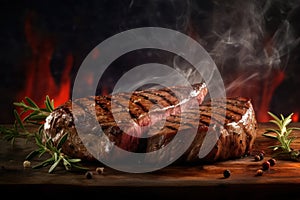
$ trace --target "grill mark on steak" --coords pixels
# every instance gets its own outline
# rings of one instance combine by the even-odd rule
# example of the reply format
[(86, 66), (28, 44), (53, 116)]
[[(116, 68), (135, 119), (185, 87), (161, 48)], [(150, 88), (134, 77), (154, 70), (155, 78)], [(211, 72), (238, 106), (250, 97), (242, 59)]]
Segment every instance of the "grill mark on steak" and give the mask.
[[(227, 101), (226, 102), (218, 100), (213, 102), (213, 106), (214, 108), (213, 112), (215, 117), (214, 118), (215, 121), (218, 121), (219, 117), (221, 118), (225, 117), (226, 119), (225, 118), (225, 123), (229, 123), (230, 120), (240, 120), (245, 110), (249, 109), (249, 105), (246, 103), (246, 99), (242, 98), (239, 98), (240, 102), (234, 99), (227, 99)], [(210, 117), (212, 111), (211, 107), (211, 103), (206, 103), (208, 104), (203, 104), (200, 108), (201, 114)], [(223, 114), (221, 113), (225, 113), (225, 116)], [(226, 104), (225, 106), (223, 105)]]
[[(174, 127), (180, 127), (177, 125), (179, 125), (184, 128), (185, 127), (193, 128), (198, 125), (196, 124), (199, 122), (195, 121), (195, 117), (194, 119), (190, 118), (186, 118), (184, 119), (184, 116), (182, 119), (179, 117), (177, 117), (174, 119), (178, 121), (170, 121), (170, 120), (167, 122), (171, 123), (175, 123), (177, 126)], [(184, 120), (187, 119), (190, 119), (188, 120)]]
[[(241, 97), (236, 98), (228, 98), (226, 102), (226, 115), (225, 126), (220, 128), (225, 128), (223, 131), (227, 132), (232, 138), (236, 138), (237, 142), (235, 142), (231, 139), (230, 144), (242, 143), (239, 145), (237, 145), (237, 150), (231, 156), (236, 157), (247, 154), (251, 150), (252, 144), (256, 136), (256, 130), (257, 124), (254, 111), (251, 103), (249, 99)], [(218, 150), (217, 156), (213, 159), (220, 159), (231, 155), (225, 154), (220, 153), (221, 150)], [(219, 101), (222, 103), (217, 106), (219, 107), (224, 106), (224, 101)], [(219, 142), (220, 144), (216, 146), (217, 148), (222, 147), (222, 142)], [(241, 140), (237, 140), (240, 136)], [(211, 157), (206, 160), (212, 159)], [(217, 112), (213, 114), (218, 114)]]
[(171, 90), (167, 88), (163, 88), (165, 89), (161, 89), (161, 91), (167, 92), (170, 96), (175, 97), (176, 97), (176, 94)]
[[(182, 126), (181, 130), (188, 136), (190, 131), (197, 128), (198, 130), (193, 142), (189, 148), (176, 163), (204, 163), (239, 158), (249, 154), (252, 149), (252, 146), (256, 137), (257, 123), (252, 105), (250, 99), (240, 98), (227, 98), (226, 101), (220, 100), (217, 104), (211, 103), (205, 103), (199, 106), (200, 114), (194, 111), (187, 110), (181, 117), (185, 118), (189, 124), (193, 126), (193, 127)], [(168, 144), (176, 136), (176, 131), (173, 132), (169, 129), (164, 128), (155, 133), (148, 139), (147, 152), (155, 151)], [(198, 155), (205, 136), (207, 133), (214, 134), (219, 137), (213, 149), (205, 157), (200, 159)], [(165, 126), (170, 126), (177, 127), (176, 115), (172, 118), (168, 119)], [(166, 156), (172, 157), (174, 153), (169, 151), (155, 157), (166, 158)], [(221, 123), (221, 118), (222, 116), (226, 117), (225, 124)], [(211, 112), (214, 105), (217, 105), (217, 111)], [(195, 123), (195, 119), (199, 119), (199, 124)], [(153, 162), (158, 162), (157, 158), (153, 158)], [(237, 105), (238, 109), (234, 109), (232, 107)], [(226, 115), (231, 115), (234, 114), (234, 117), (229, 117)], [(218, 113), (225, 113), (225, 116)], [(212, 132), (208, 132), (209, 129)]]
[[(128, 111), (132, 119), (137, 119), (144, 111), (142, 105), (137, 104), (134, 102), (132, 100), (129, 95), (130, 94), (121, 94), (123, 93), (116, 95), (115, 98), (111, 98), (111, 97), (105, 99), (109, 102), (106, 104), (109, 104), (111, 106), (111, 100), (113, 100), (113, 104), (114, 103), (118, 106), (119, 110), (114, 110), (114, 112), (127, 112), (127, 105), (128, 107)], [(111, 107), (108, 108), (105, 110), (108, 110), (110, 113), (111, 111)], [(142, 112), (140, 111), (141, 109), (142, 111)], [(133, 94), (134, 96), (134, 93)]]
[[(90, 112), (86, 112), (86, 105), (83, 103), (79, 101), (74, 101), (73, 103), (82, 109), (83, 113), (88, 114), (91, 116), (93, 116)], [(101, 106), (100, 108), (102, 109)]]
[[(200, 113), (195, 109), (193, 110), (188, 110), (183, 113), (185, 114), (182, 114), (181, 118), (189, 121), (194, 121), (196, 119), (200, 119), (199, 123), (200, 122), (202, 124), (209, 126), (210, 120), (210, 119), (204, 117), (207, 117), (206, 115), (201, 112), (201, 116)], [(170, 115), (176, 118), (174, 119), (177, 119), (177, 117), (180, 121), (180, 116), (174, 115)], [(170, 123), (173, 121), (167, 119), (166, 121), (170, 122)], [(177, 122), (175, 123), (179, 123), (181, 122)], [(208, 118), (209, 117), (210, 117), (209, 115)]]
[[(145, 125), (150, 125), (168, 117), (173, 114), (179, 113), (181, 109), (185, 109), (195, 103), (190, 100), (198, 100), (195, 102), (202, 103), (208, 91), (205, 84), (202, 83), (193, 85), (193, 90), (188, 87), (176, 86), (169, 88), (156, 89), (150, 90), (136, 91), (132, 93), (120, 93), (111, 95), (80, 98), (72, 101), (69, 101), (55, 109), (47, 118), (44, 128), (44, 135), (52, 138), (54, 143), (57, 143), (62, 134), (68, 132), (69, 136), (63, 147), (63, 151), (68, 155), (80, 158), (84, 160), (96, 160), (87, 150), (77, 132), (79, 127), (75, 128), (74, 120), (83, 119), (81, 123), (83, 130), (80, 132), (93, 134), (84, 135), (83, 139), (90, 138), (91, 143), (89, 146), (100, 150), (99, 154), (105, 156), (105, 151), (116, 146), (128, 151), (135, 152), (143, 152), (146, 148), (144, 146), (147, 139), (139, 137), (146, 133), (149, 128)], [(181, 91), (181, 97), (189, 98), (179, 102), (172, 90)], [(101, 128), (107, 137), (99, 137), (96, 132), (90, 131)], [(89, 121), (95, 117), (94, 112), (96, 112), (97, 121), (100, 126), (98, 127)], [(149, 110), (154, 104), (163, 107), (160, 109)], [(174, 132), (174, 126), (172, 125), (166, 129)], [(125, 118), (130, 115), (130, 111), (132, 120), (130, 122)], [(112, 103), (115, 103), (115, 107), (112, 115)], [(150, 118), (150, 114), (153, 115), (154, 119)], [(99, 146), (99, 143), (103, 143), (103, 146)], [(164, 99), (170, 99), (166, 102)], [(142, 95), (147, 98), (140, 97)]]
[[(161, 101), (162, 99), (164, 103), (165, 101), (169, 107), (170, 106), (173, 105), (177, 103), (177, 98), (173, 96), (166, 92), (166, 93), (170, 95), (166, 96), (165, 94), (161, 94), (157, 92), (153, 91), (145, 91), (145, 93), (152, 94), (157, 96), (161, 98)], [(173, 101), (169, 100), (172, 99), (169, 97), (173, 97), (176, 99)], [(160, 91), (163, 92), (163, 91), (164, 90)]]
[[(199, 107), (199, 111), (195, 110), (198, 108), (186, 110), (183, 114), (182, 112), (181, 118), (189, 121), (194, 121), (195, 119), (199, 119), (199, 122), (208, 126), (210, 123), (210, 117), (211, 117), (210, 115), (206, 115), (202, 110), (204, 111), (205, 110), (201, 109), (201, 104)], [(171, 115), (173, 116), (180, 119), (180, 116), (175, 115)]]
[(179, 129), (172, 126), (166, 125), (166, 128), (170, 129), (174, 131), (177, 131)]
[[(236, 112), (233, 112), (228, 109), (226, 109), (226, 113), (225, 115), (226, 119), (225, 119), (226, 121), (234, 119), (234, 120), (238, 120), (240, 118), (238, 117)], [(221, 116), (219, 117), (224, 117), (224, 115), (220, 113), (225, 113), (224, 108), (220, 107), (215, 107), (213, 112), (214, 114), (214, 116), (219, 115)], [(212, 110), (208, 111), (204, 109), (200, 108), (202, 115), (206, 115), (210, 116), (210, 112), (212, 112)]]
[(138, 112), (133, 112), (133, 108), (132, 110), (129, 105), (129, 113), (132, 119), (138, 119), (140, 115), (141, 114), (136, 113)]
[[(197, 126), (198, 121), (194, 119), (198, 119), (195, 116), (197, 115), (199, 118), (199, 113), (189, 112), (191, 113), (179, 113), (178, 115), (172, 115), (166, 118), (165, 125), (162, 129), (167, 128), (172, 130), (176, 130), (176, 131), (180, 128), (192, 128), (196, 126)], [(159, 125), (157, 129), (155, 126), (157, 125), (155, 123), (154, 127), (159, 133), (160, 129), (160, 127)], [(191, 116), (190, 114), (191, 114), (193, 115)]]
[[(162, 107), (166, 107), (173, 106), (179, 103), (178, 99), (173, 92), (171, 92), (168, 90), (164, 88), (163, 89), (153, 90), (155, 89), (134, 92), (131, 98), (131, 101), (136, 104), (137, 103), (139, 103), (139, 106), (141, 106), (143, 111), (148, 112), (151, 106), (154, 105), (158, 105)], [(143, 101), (148, 101), (150, 103), (145, 103), (143, 104), (139, 101), (136, 100), (132, 97), (136, 97), (138, 99), (145, 100)], [(149, 107), (146, 108), (145, 105)]]
[(166, 122), (172, 123), (179, 124), (181, 123), (179, 119), (179, 121), (174, 120), (166, 119)]
[(158, 102), (158, 100), (151, 98), (143, 94), (137, 94), (138, 96), (143, 98), (143, 99), (147, 100), (152, 104), (157, 104)]
[(139, 107), (142, 112), (140, 113), (145, 113), (149, 112), (149, 108), (148, 108), (141, 103), (142, 98), (141, 100), (140, 98), (141, 96), (135, 93), (133, 93), (130, 99), (131, 103), (132, 103)]
[[(228, 104), (226, 105), (227, 109), (228, 109), (238, 114), (240, 114), (244, 112), (240, 110), (243, 109), (241, 110), (248, 109), (249, 107), (246, 102), (248, 102), (243, 98), (238, 98), (240, 101), (228, 99), (229, 100), (225, 102), (220, 100), (214, 100), (213, 102), (213, 106), (216, 107), (222, 107), (220, 108), (224, 107), (224, 103)], [(207, 105), (209, 105), (212, 103), (207, 103)]]
[(105, 111), (106, 112), (110, 112), (109, 108), (107, 106), (107, 102), (102, 102), (98, 99), (95, 98), (91, 100), (95, 101), (96, 104), (101, 107), (101, 109)]
[[(241, 97), (216, 100), (212, 103), (208, 102), (199, 106), (199, 113), (196, 109), (185, 107), (185, 112), (169, 112), (163, 128), (153, 125), (157, 133), (147, 138), (141, 138), (129, 136), (118, 127), (112, 115), (110, 101), (112, 100), (119, 106), (116, 110), (116, 114), (120, 116), (125, 115), (128, 109), (128, 99), (132, 99), (129, 103), (129, 110), (136, 112), (134, 116), (140, 116), (146, 112), (142, 109), (149, 108), (153, 105), (153, 102), (142, 99), (144, 101), (136, 101), (137, 96), (134, 92), (132, 96), (125, 94), (117, 94), (114, 99), (109, 96), (99, 96), (80, 99), (73, 101), (74, 105), (80, 108), (83, 116), (89, 113), (87, 119), (92, 116), (90, 112), (86, 112), (86, 105), (92, 105), (94, 102), (96, 107), (89, 107), (90, 111), (96, 111), (97, 119), (103, 130), (109, 137), (109, 141), (102, 141), (107, 146), (115, 145), (129, 151), (138, 152), (149, 152), (157, 150), (169, 143), (176, 134), (179, 127), (188, 137), (191, 130), (197, 127), (198, 131), (191, 146), (186, 152), (178, 161), (186, 163), (211, 162), (241, 157), (251, 151), (252, 145), (256, 135), (256, 123), (255, 114), (249, 99)], [(71, 132), (65, 144), (62, 151), (71, 156), (77, 157), (86, 160), (96, 160), (86, 149), (77, 135), (72, 116), (71, 102), (69, 101), (63, 105), (56, 109), (47, 120), (47, 124), (48, 128), (45, 128), (44, 133), (52, 138), (56, 143), (65, 132)], [(211, 127), (221, 134), (219, 139), (215, 147), (205, 158), (199, 160), (198, 153), (204, 138), (209, 128), (210, 123), (214, 125)], [(164, 95), (168, 98), (172, 98), (163, 92), (167, 91), (175, 96), (175, 93), (168, 89), (161, 89), (161, 93), (144, 91), (143, 94), (150, 93), (156, 93), (157, 100), (162, 102), (164, 98), (159, 95)], [(221, 124), (221, 116), (225, 117), (225, 124)], [(118, 123), (128, 125), (126, 121), (122, 121)], [(148, 118), (149, 116), (145, 115), (141, 118)], [(165, 157), (170, 155), (161, 155)], [(156, 162), (158, 158), (154, 158)], [(170, 152), (171, 157), (173, 152)]]
[(179, 102), (177, 101), (173, 102), (169, 101), (160, 101), (166, 99), (162, 94), (159, 94), (160, 90), (154, 91), (156, 90), (146, 90), (144, 91), (137, 91), (133, 92), (130, 98), (123, 96), (126, 100), (130, 100), (129, 109), (130, 115), (134, 118), (138, 119), (141, 115), (148, 112), (152, 105), (156, 105), (160, 107), (161, 108), (170, 106), (175, 105)]

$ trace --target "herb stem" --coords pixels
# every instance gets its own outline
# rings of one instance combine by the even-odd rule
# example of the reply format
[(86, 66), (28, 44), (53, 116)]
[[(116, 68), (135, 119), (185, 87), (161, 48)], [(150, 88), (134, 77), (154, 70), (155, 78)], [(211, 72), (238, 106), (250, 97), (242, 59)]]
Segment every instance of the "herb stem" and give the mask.
[[(273, 155), (275, 156), (284, 157), (288, 156), (289, 158), (290, 159), (295, 160), (299, 160), (298, 155), (299, 157), (299, 151), (296, 151), (291, 148), (291, 144), (295, 137), (290, 137), (290, 133), (291, 134), (293, 130), (300, 130), (300, 128), (294, 127), (288, 127), (288, 126), (292, 121), (291, 116), (292, 118), (293, 113), (292, 113), (286, 117), (284, 117), (281, 113), (280, 117), (279, 117), (274, 114), (270, 112), (267, 113), (273, 118), (270, 122), (275, 123), (273, 124), (277, 125), (278, 129), (269, 129), (262, 135), (270, 138), (275, 139), (279, 142), (279, 144), (274, 146), (270, 146), (271, 149), (272, 147), (274, 151), (278, 151)], [(269, 134), (271, 133), (275, 133), (275, 135), (273, 134)]]
[[(81, 159), (71, 158), (67, 155), (61, 152), (63, 143), (67, 140), (68, 134), (64, 135), (56, 145), (51, 138), (48, 139), (43, 137), (43, 131), (45, 120), (54, 109), (54, 101), (50, 99), (47, 95), (44, 102), (45, 106), (44, 108), (40, 108), (34, 101), (27, 97), (24, 97), (26, 101), (16, 102), (13, 104), (20, 109), (20, 113), (16, 109), (14, 110), (15, 122), (13, 128), (0, 127), (0, 132), (4, 134), (4, 139), (13, 143), (18, 138), (24, 138), (35, 137), (35, 143), (38, 148), (27, 155), (25, 159), (29, 160), (36, 156), (40, 157), (45, 154), (47, 154), (51, 157), (47, 159), (34, 166), (35, 169), (43, 167), (50, 165), (48, 172), (52, 173), (56, 167), (61, 163), (67, 171), (71, 170), (73, 168), (84, 170), (88, 170), (88, 169), (77, 164), (77, 163), (81, 162)], [(26, 129), (25, 125), (29, 125), (30, 124), (39, 126), (38, 131), (31, 132)]]

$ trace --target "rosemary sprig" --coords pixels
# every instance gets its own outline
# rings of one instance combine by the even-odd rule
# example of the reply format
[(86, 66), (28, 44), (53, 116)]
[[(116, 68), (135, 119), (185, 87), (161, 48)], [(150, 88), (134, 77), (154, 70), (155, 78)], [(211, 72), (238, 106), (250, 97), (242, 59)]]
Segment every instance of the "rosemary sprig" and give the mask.
[(38, 132), (42, 132), (43, 126), (46, 118), (54, 109), (54, 100), (50, 100), (49, 96), (47, 94), (45, 101), (44, 100), (45, 108), (41, 108), (37, 106), (37, 105), (33, 100), (28, 97), (25, 97), (25, 101), (17, 102), (13, 102), (14, 106), (20, 110), (18, 113), (17, 109), (13, 109), (15, 119), (14, 126), (11, 128), (4, 127), (0, 127), (0, 132), (4, 134), (3, 139), (9, 141), (13, 144), (16, 139), (19, 138), (24, 138), (28, 139), (31, 137), (36, 137), (35, 133), (33, 132), (28, 131), (25, 127), (25, 125), (39, 125)]
[[(29, 97), (25, 97), (25, 101), (17, 102), (13, 104), (21, 110), (18, 113), (17, 109), (14, 109), (15, 122), (13, 128), (0, 127), (0, 132), (4, 135), (3, 139), (10, 141), (13, 145), (17, 138), (25, 138), (27, 142), (29, 138), (34, 138), (37, 149), (31, 152), (26, 156), (25, 160), (30, 160), (38, 156), (40, 159), (43, 155), (48, 154), (48, 158), (33, 167), (34, 169), (45, 167), (50, 165), (48, 172), (52, 173), (56, 167), (60, 164), (68, 171), (69, 171), (75, 168), (81, 170), (88, 170), (88, 169), (79, 165), (82, 159), (72, 158), (62, 152), (62, 146), (67, 139), (68, 135), (67, 133), (62, 137), (59, 142), (55, 145), (51, 138), (47, 138), (43, 135), (43, 131), (45, 120), (50, 113), (55, 109), (54, 104), (54, 100), (50, 100), (49, 96), (47, 95), (44, 102), (45, 107), (41, 108), (31, 99)], [(38, 125), (38, 129), (32, 132), (27, 130), (25, 126), (29, 124), (34, 125)]]
[(44, 167), (51, 165), (48, 171), (50, 173), (52, 173), (56, 167), (60, 164), (62, 164), (67, 171), (71, 170), (74, 168), (81, 170), (88, 170), (88, 169), (77, 164), (82, 161), (80, 160), (82, 159), (77, 159), (71, 158), (65, 154), (61, 152), (63, 143), (65, 142), (68, 136), (68, 134), (67, 133), (62, 136), (57, 145), (54, 145), (53, 141), (49, 137), (44, 144), (39, 136), (35, 137), (36, 143), (38, 147), (38, 148), (27, 155), (26, 160), (31, 160), (32, 158), (37, 156), (40, 157), (46, 153), (50, 153), (51, 157), (45, 160), (34, 166), (32, 168), (36, 169)]
[(299, 150), (295, 150), (291, 147), (291, 143), (296, 138), (289, 135), (294, 131), (292, 130), (300, 130), (300, 128), (296, 127), (288, 127), (292, 121), (292, 117), (293, 113), (292, 113), (286, 117), (284, 117), (281, 113), (279, 117), (274, 114), (270, 112), (267, 113), (273, 118), (269, 121), (273, 123), (279, 128), (277, 129), (267, 129), (263, 134), (263, 136), (274, 139), (276, 139), (279, 143), (278, 145), (270, 146), (268, 147), (274, 149), (272, 150), (277, 152), (275, 154), (274, 152), (274, 157), (281, 158), (281, 159), (294, 160), (299, 161), (300, 159), (300, 154)]

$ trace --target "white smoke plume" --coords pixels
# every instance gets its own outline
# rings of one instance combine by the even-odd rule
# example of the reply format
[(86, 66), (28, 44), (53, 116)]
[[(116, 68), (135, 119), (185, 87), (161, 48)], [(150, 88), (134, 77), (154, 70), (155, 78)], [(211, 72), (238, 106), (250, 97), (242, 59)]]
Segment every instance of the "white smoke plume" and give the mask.
[[(188, 25), (187, 33), (199, 41), (208, 51), (218, 67), (223, 77), (228, 96), (247, 96), (251, 98), (258, 116), (258, 121), (265, 121), (268, 119), (267, 112), (270, 108), (273, 93), (283, 80), (288, 65), (292, 50), (299, 45), (299, 37), (295, 31), (296, 27), (294, 16), (296, 12), (300, 7), (300, 1), (252, 0), (244, 1), (232, 0), (228, 1), (214, 0), (210, 5), (208, 11), (203, 10), (198, 1), (189, 1), (190, 7)], [(199, 17), (195, 17), (199, 9), (199, 16), (205, 18), (204, 22), (198, 24)]]

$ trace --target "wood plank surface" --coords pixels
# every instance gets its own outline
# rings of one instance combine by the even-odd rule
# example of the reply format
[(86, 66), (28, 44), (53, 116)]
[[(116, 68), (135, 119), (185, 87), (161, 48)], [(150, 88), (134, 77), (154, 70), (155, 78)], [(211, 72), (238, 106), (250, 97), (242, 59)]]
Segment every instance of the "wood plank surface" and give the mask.
[[(277, 160), (276, 164), (268, 170), (264, 172), (262, 176), (256, 176), (256, 171), (261, 168), (262, 162), (272, 157), (273, 151), (267, 147), (278, 143), (276, 141), (261, 135), (268, 128), (275, 128), (271, 123), (259, 123), (259, 128), (257, 137), (254, 146), (253, 153), (263, 150), (266, 154), (264, 160), (260, 161), (255, 161), (252, 155), (243, 158), (210, 164), (193, 166), (170, 166), (157, 171), (146, 173), (128, 173), (115, 170), (103, 165), (102, 163), (84, 163), (94, 175), (88, 180), (83, 172), (68, 172), (60, 168), (50, 175), (47, 171), (48, 167), (40, 169), (23, 168), (23, 161), (27, 154), (36, 148), (34, 141), (17, 140), (13, 146), (8, 142), (0, 139), (0, 186), (1, 194), (6, 193), (13, 196), (18, 194), (17, 191), (40, 193), (47, 193), (48, 197), (67, 194), (74, 195), (80, 194), (101, 195), (108, 195), (112, 198), (117, 197), (128, 198), (132, 199), (143, 195), (150, 198), (163, 198), (172, 199), (193, 198), (228, 199), (233, 199), (237, 198), (246, 199), (270, 199), (282, 196), (288, 196), (289, 199), (300, 199), (300, 162)], [(295, 130), (293, 134), (297, 137), (292, 146), (295, 149), (300, 149), (300, 131)], [(226, 168), (232, 172), (230, 178), (223, 178), (223, 172)], [(103, 173), (99, 174), (95, 171), (97, 167), (104, 167)], [(295, 123), (290, 125), (300, 127), (300, 123)], [(40, 160), (34, 160), (32, 164), (34, 164)]]

